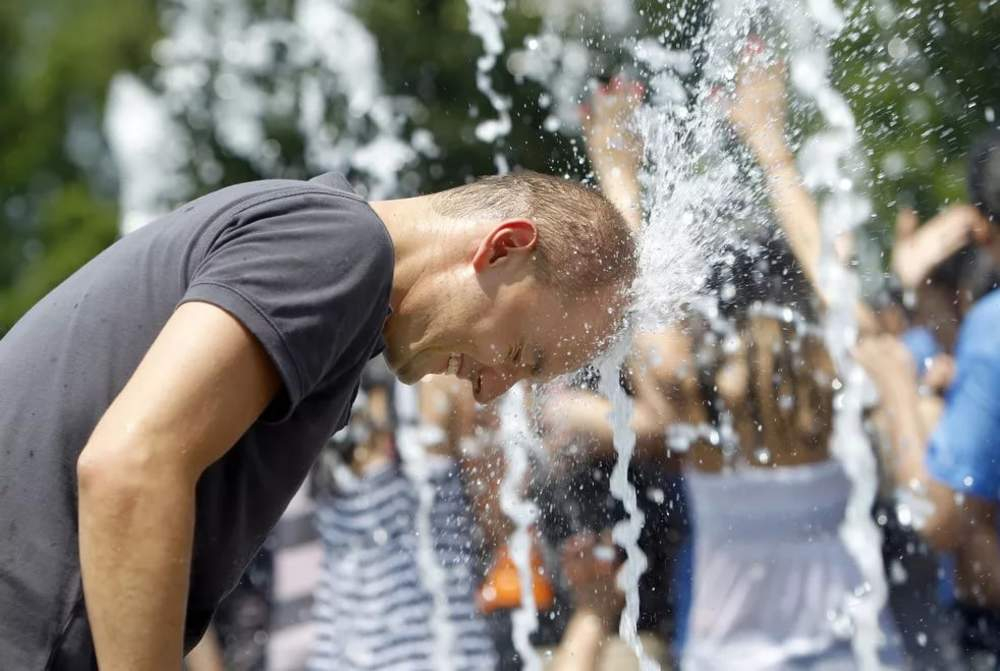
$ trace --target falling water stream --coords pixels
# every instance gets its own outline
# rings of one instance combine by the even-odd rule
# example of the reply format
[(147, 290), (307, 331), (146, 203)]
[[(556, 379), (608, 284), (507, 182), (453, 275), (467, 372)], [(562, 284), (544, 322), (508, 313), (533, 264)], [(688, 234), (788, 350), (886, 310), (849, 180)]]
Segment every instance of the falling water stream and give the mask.
[(501, 425), (499, 435), (504, 455), (505, 471), (500, 491), (500, 507), (513, 524), (514, 528), (508, 539), (509, 555), (517, 570), (520, 588), (520, 604), (512, 615), (512, 635), (513, 643), (525, 669), (540, 671), (542, 663), (531, 641), (531, 635), (538, 630), (538, 612), (533, 590), (532, 545), (532, 527), (537, 517), (537, 509), (533, 502), (526, 500), (523, 494), (530, 465), (530, 457), (535, 440), (529, 417), (523, 383), (514, 386), (501, 401)]
[(863, 371), (850, 354), (858, 336), (857, 307), (861, 299), (858, 276), (847, 269), (835, 250), (837, 241), (854, 233), (868, 218), (871, 204), (856, 186), (864, 177), (855, 119), (844, 97), (832, 86), (828, 43), (846, 27), (846, 16), (831, 2), (810, 2), (806, 13), (786, 0), (778, 5), (790, 44), (791, 81), (797, 90), (815, 105), (824, 122), (824, 128), (807, 139), (801, 151), (800, 163), (806, 185), (819, 196), (822, 239), (819, 279), (827, 301), (823, 337), (839, 373), (841, 387), (835, 399), (835, 419), (831, 453), (839, 459), (852, 483), (852, 493), (841, 530), (842, 538), (860, 568), (864, 581), (847, 600), (847, 615), (859, 669), (880, 669), (879, 650), (882, 645), (879, 617), (889, 595), (880, 550), (883, 538), (870, 513), (877, 491), (878, 479), (876, 459), (861, 421), (866, 387)]
[[(505, 395), (500, 412), (500, 439), (504, 455), (505, 469), (500, 490), (500, 507), (514, 526), (507, 542), (509, 555), (517, 571), (520, 594), (519, 605), (511, 614), (512, 642), (524, 668), (530, 671), (541, 671), (542, 662), (530, 638), (539, 628), (538, 610), (534, 595), (532, 557), (533, 546), (532, 527), (537, 516), (536, 505), (524, 498), (524, 489), (530, 466), (529, 458), (533, 434), (529, 418), (523, 385), (516, 385)], [(476, 62), (476, 83), (478, 90), (489, 100), (498, 118), (481, 121), (475, 129), (478, 140), (495, 145), (494, 162), (498, 173), (503, 174), (509, 171), (508, 161), (499, 144), (511, 131), (510, 100), (497, 92), (492, 82), (492, 71), (504, 50), (503, 38), (505, 0), (467, 0), (470, 32), (480, 37), (485, 52)]]
[[(511, 131), (510, 100), (497, 92), (492, 81), (492, 72), (504, 49), (502, 34), (504, 23), (503, 16), (507, 0), (468, 0), (469, 30), (480, 38), (483, 44), (484, 54), (476, 60), (476, 84), (479, 91), (486, 96), (498, 117), (481, 121), (476, 128), (476, 136), (481, 141), (496, 145)], [(508, 161), (503, 151), (498, 146), (494, 155), (494, 162), (498, 173), (503, 174), (509, 171)]]
[(611, 494), (623, 503), (626, 515), (625, 519), (613, 526), (612, 537), (616, 544), (625, 550), (626, 558), (617, 576), (617, 586), (625, 594), (625, 605), (619, 621), (619, 636), (632, 648), (640, 662), (640, 668), (644, 671), (659, 669), (659, 665), (646, 655), (638, 635), (639, 607), (639, 581), (647, 566), (647, 560), (638, 543), (644, 522), (644, 515), (638, 507), (636, 490), (629, 479), (629, 470), (636, 443), (636, 433), (631, 429), (632, 401), (620, 384), (619, 370), (624, 366), (629, 352), (630, 338), (622, 336), (599, 366), (601, 391), (611, 403), (609, 418), (613, 432), (613, 444), (618, 456), (609, 481)]

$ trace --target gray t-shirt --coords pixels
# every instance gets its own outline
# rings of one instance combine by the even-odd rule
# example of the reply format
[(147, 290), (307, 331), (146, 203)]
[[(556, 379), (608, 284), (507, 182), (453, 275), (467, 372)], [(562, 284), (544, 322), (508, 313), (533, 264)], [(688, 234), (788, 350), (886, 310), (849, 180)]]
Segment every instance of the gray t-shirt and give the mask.
[(280, 373), (284, 391), (224, 457), (207, 469), (197, 486), (195, 538), (185, 637), (188, 650), (200, 638), (221, 598), (232, 588), (297, 489), (326, 439), (346, 423), (365, 363), (382, 349), (381, 330), (389, 310), (394, 251), (384, 224), (341, 176), (325, 175), (312, 181), (270, 180), (232, 186), (200, 198), (116, 242), (45, 297), (0, 342), (0, 669), (94, 669), (92, 643), (83, 602), (78, 551), (76, 461), (94, 427), (126, 382), (174, 309), (186, 300), (216, 304), (239, 319), (263, 345)]

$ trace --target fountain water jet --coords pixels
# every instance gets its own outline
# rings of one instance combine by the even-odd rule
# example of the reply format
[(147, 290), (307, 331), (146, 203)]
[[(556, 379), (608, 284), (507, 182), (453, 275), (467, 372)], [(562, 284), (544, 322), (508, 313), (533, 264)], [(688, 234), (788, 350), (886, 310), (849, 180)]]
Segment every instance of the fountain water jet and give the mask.
[(522, 662), (523, 668), (533, 671), (540, 671), (542, 663), (531, 642), (531, 635), (538, 630), (538, 613), (533, 586), (534, 580), (531, 557), (533, 544), (532, 527), (537, 517), (536, 505), (523, 497), (522, 492), (529, 472), (530, 456), (535, 439), (527, 409), (523, 383), (514, 386), (503, 398), (500, 411), (501, 421), (499, 436), (504, 455), (505, 471), (500, 491), (500, 507), (515, 526), (508, 540), (510, 558), (517, 570), (520, 593), (520, 606), (512, 613), (512, 635), (514, 647)]
[[(497, 92), (492, 82), (491, 73), (504, 49), (502, 35), (505, 0), (468, 0), (469, 30), (481, 39), (485, 53), (476, 60), (476, 84), (479, 91), (487, 97), (498, 116), (481, 122), (476, 127), (476, 136), (480, 141), (497, 145), (501, 139), (509, 134), (511, 129), (510, 100)], [(508, 161), (503, 153), (498, 147), (493, 159), (498, 173), (503, 174), (509, 171)]]
[(879, 650), (882, 644), (879, 616), (887, 601), (888, 590), (881, 553), (881, 534), (870, 513), (878, 486), (877, 463), (861, 421), (866, 390), (863, 371), (850, 355), (858, 334), (856, 309), (861, 297), (858, 277), (846, 268), (836, 252), (835, 243), (865, 222), (870, 214), (870, 203), (855, 187), (863, 173), (863, 162), (858, 153), (859, 138), (854, 117), (843, 96), (831, 84), (828, 43), (844, 29), (846, 18), (836, 6), (827, 2), (808, 2), (809, 13), (803, 13), (791, 3), (775, 1), (790, 41), (791, 80), (796, 89), (814, 104), (827, 127), (809, 138), (802, 149), (800, 163), (806, 185), (819, 194), (822, 240), (819, 277), (827, 303), (823, 338), (840, 374), (843, 386), (835, 400), (836, 411), (831, 452), (840, 460), (852, 483), (852, 493), (840, 535), (860, 568), (865, 581), (847, 601), (855, 653), (860, 669), (880, 669)]
[(645, 654), (637, 629), (639, 618), (639, 581), (647, 566), (647, 558), (639, 546), (638, 542), (644, 523), (644, 515), (638, 507), (636, 489), (629, 480), (629, 470), (636, 443), (636, 434), (631, 428), (632, 402), (620, 384), (619, 371), (625, 363), (632, 339), (625, 334), (602, 361), (599, 367), (601, 378), (600, 385), (601, 391), (611, 403), (611, 410), (608, 419), (612, 427), (614, 448), (618, 456), (609, 480), (611, 494), (622, 502), (627, 517), (613, 527), (612, 539), (625, 550), (626, 558), (617, 576), (617, 585), (625, 595), (625, 605), (619, 621), (619, 635), (632, 649), (639, 660), (642, 671), (658, 670), (659, 666)]

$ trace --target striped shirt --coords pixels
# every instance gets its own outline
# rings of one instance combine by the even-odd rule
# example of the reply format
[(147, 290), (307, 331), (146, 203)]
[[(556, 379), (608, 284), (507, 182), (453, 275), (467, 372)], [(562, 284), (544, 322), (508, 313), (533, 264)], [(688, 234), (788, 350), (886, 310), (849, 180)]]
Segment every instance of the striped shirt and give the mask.
[[(309, 668), (315, 671), (395, 670), (406, 671), (439, 671), (435, 662), (435, 645), (440, 645), (440, 626), (436, 626), (434, 601), (418, 561), (417, 517), (420, 499), (413, 484), (394, 463), (359, 477), (340, 474), (337, 493), (320, 498), (316, 517), (324, 548), (324, 574), (316, 594), (314, 606), (314, 643)], [(430, 479), (435, 491), (430, 520), (436, 559), (444, 575), (447, 595), (443, 614), (453, 647), (445, 653), (454, 671), (468, 671), (496, 668), (496, 654), (484, 621), (476, 609), (474, 597), (476, 550), (469, 507), (452, 461), (434, 457)]]

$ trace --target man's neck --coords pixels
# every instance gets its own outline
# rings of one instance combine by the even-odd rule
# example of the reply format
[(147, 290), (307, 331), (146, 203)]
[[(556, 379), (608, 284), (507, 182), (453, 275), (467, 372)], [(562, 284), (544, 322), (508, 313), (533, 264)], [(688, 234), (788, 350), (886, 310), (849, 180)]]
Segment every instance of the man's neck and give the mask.
[(448, 241), (443, 238), (444, 232), (439, 224), (439, 217), (431, 206), (429, 195), (409, 198), (369, 202), (372, 208), (386, 226), (394, 246), (395, 264), (391, 301), (393, 310), (398, 312), (399, 306), (416, 283), (424, 276), (438, 270), (442, 263)]

